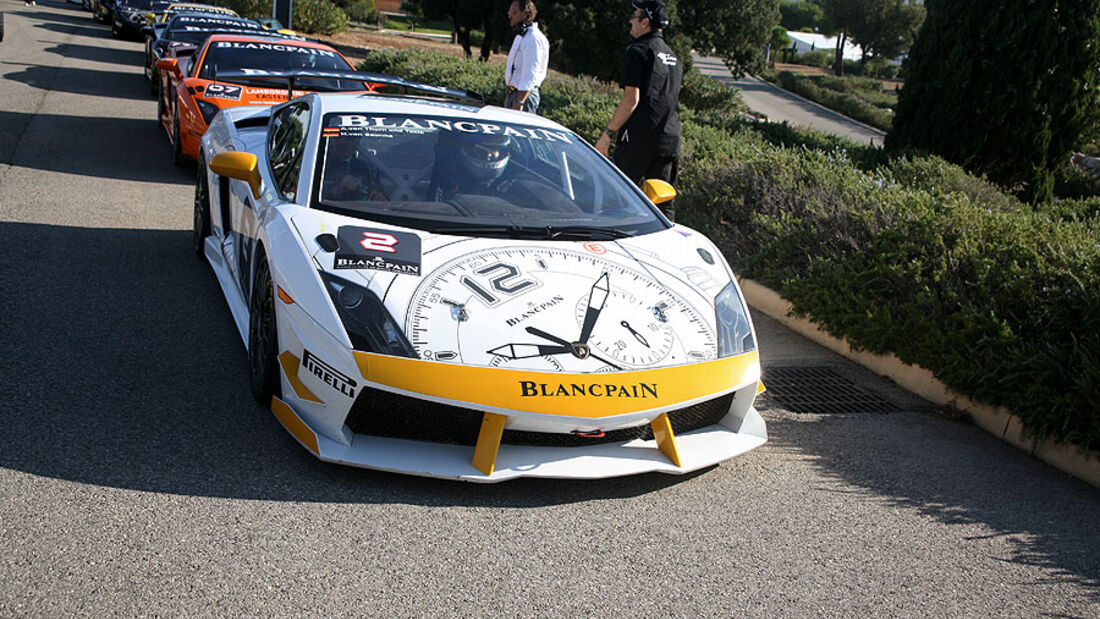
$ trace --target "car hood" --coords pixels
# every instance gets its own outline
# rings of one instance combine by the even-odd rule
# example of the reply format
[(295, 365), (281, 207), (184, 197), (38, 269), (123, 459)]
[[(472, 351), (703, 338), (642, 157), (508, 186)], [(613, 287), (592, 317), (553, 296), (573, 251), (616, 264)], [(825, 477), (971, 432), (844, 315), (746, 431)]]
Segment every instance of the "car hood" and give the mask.
[[(319, 269), (372, 291), (404, 332), (420, 358), (478, 366), (581, 373), (617, 371), (671, 366), (715, 359), (718, 353), (715, 299), (731, 282), (731, 273), (720, 253), (706, 237), (681, 225), (656, 233), (612, 241), (559, 241), (480, 238), (434, 234), (310, 210), (293, 217), (294, 226)], [(334, 241), (339, 247), (333, 252), (321, 247)], [(738, 310), (744, 314), (743, 302), (735, 297)], [(744, 328), (751, 332), (747, 316), (743, 314)], [(318, 240), (324, 234), (335, 238)]]

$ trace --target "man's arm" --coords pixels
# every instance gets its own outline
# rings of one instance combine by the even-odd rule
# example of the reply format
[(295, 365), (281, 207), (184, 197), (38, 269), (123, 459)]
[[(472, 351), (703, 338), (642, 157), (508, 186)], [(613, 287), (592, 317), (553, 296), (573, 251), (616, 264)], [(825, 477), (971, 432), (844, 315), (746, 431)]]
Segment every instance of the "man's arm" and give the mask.
[(640, 101), (640, 88), (633, 86), (625, 86), (621, 100), (611, 120), (595, 145), (596, 149), (605, 156), (608, 156), (613, 135), (617, 137), (618, 132), (631, 116)]

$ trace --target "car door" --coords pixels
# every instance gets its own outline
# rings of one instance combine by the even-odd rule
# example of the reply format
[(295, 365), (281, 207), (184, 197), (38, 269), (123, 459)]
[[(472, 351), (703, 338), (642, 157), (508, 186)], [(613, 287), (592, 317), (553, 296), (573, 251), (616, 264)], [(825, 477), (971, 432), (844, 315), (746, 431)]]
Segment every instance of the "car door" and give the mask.
[(265, 158), (268, 165), (270, 177), (273, 181), (275, 198), (269, 203), (256, 202), (245, 184), (235, 184), (236, 194), (230, 197), (233, 237), (233, 254), (226, 254), (228, 261), (236, 264), (242, 291), (246, 296), (250, 292), (247, 279), (250, 275), (260, 223), (265, 219), (262, 209), (270, 209), (282, 204), (295, 201), (310, 124), (310, 107), (307, 101), (295, 101), (275, 111), (269, 124)]

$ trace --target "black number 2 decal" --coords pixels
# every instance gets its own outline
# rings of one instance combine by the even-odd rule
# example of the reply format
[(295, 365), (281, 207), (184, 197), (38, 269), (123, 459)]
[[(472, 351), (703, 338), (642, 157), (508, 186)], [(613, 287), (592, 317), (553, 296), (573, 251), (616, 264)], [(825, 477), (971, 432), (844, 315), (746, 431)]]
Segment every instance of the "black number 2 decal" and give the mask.
[[(512, 265), (504, 263), (495, 263), (476, 270), (477, 275), (489, 276), (494, 273), (500, 273), (490, 279), (490, 287), (495, 291), (505, 295), (514, 295), (528, 288), (535, 286), (536, 282), (530, 279), (515, 279), (521, 275), (519, 269)], [(461, 283), (473, 292), (479, 298), (489, 306), (493, 306), (501, 302), (500, 298), (476, 280), (465, 275), (460, 278)]]

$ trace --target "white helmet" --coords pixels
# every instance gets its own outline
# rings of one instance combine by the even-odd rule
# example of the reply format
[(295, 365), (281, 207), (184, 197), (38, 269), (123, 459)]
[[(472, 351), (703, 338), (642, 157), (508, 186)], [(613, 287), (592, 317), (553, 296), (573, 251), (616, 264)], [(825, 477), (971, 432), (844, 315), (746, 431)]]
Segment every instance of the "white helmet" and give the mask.
[(479, 182), (487, 182), (498, 179), (503, 173), (509, 162), (511, 137), (500, 135), (474, 134), (461, 135), (460, 157), (463, 163), (463, 167)]

